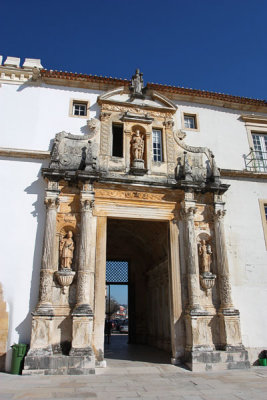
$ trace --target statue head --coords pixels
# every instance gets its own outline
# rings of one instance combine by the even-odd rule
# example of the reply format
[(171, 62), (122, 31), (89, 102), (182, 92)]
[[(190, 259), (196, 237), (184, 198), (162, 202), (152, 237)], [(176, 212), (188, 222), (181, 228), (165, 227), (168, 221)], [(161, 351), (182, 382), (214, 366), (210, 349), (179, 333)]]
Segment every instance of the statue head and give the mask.
[(67, 234), (67, 238), (72, 238), (73, 236), (73, 235), (72, 231), (69, 230)]
[(140, 130), (138, 130), (140, 129), (136, 130), (136, 136), (140, 136)]

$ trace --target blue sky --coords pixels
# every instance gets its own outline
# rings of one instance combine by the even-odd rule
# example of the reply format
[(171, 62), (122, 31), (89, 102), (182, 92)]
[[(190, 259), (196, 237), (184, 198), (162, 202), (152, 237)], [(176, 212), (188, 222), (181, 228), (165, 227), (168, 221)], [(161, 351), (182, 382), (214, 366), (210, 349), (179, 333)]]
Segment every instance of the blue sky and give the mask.
[(261, 0), (134, 0), (113, 0), (85, 1), (55, 0), (51, 1), (13, 0), (1, 0), (0, 34), (2, 44), (0, 52), (4, 57), (9, 56), (41, 58), (44, 68), (92, 74), (129, 78), (137, 67), (143, 71), (145, 81), (181, 86), (227, 93), (255, 98), (267, 98), (267, 81), (266, 76), (267, 54), (267, 0)]

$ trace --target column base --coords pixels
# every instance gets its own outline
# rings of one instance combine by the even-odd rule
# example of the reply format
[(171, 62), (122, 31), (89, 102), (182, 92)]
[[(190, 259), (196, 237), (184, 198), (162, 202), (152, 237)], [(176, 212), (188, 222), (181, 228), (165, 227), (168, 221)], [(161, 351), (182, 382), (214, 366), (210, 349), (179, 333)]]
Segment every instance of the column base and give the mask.
[(38, 304), (36, 308), (32, 314), (34, 316), (54, 316), (54, 311), (51, 303), (41, 303), (39, 306)]
[(218, 313), (220, 321), (221, 343), (222, 347), (227, 350), (238, 349), (242, 350), (244, 347), (242, 343), (240, 326), (239, 311), (237, 310), (229, 310), (224, 309)]
[(228, 351), (221, 351), (215, 350), (211, 351), (201, 350), (185, 351), (185, 365), (191, 370), (195, 372), (214, 371), (226, 370), (239, 369), (250, 369), (250, 363), (248, 359), (248, 351), (244, 350)]
[(89, 355), (85, 355), (81, 356), (71, 355), (67, 356), (63, 355), (28, 355), (25, 357), (24, 368), (22, 372), (23, 375), (84, 375), (95, 374), (95, 359), (93, 354)]
[(75, 307), (72, 313), (72, 316), (78, 316), (93, 317), (93, 312), (89, 304), (80, 304)]

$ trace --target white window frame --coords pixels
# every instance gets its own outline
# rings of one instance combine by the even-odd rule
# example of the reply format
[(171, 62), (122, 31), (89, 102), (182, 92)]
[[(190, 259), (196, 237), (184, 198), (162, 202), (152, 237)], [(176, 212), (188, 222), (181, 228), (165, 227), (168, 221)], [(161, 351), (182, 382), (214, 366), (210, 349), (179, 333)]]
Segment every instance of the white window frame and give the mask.
[[(70, 100), (69, 111), (69, 115), (70, 117), (79, 118), (88, 118), (89, 116), (89, 108), (90, 104), (89, 101), (85, 100), (76, 99), (72, 99)], [(85, 115), (75, 115), (74, 113), (75, 107), (76, 105), (81, 106), (85, 106)]]
[(267, 172), (267, 134), (259, 132), (251, 131), (253, 146), (254, 151), (253, 154), (254, 160), (253, 162), (257, 172)]
[[(200, 128), (199, 127), (199, 117), (197, 113), (183, 112), (182, 113), (182, 129), (187, 130), (185, 131), (190, 131), (199, 132)], [(187, 127), (186, 124), (186, 118), (192, 118), (194, 121), (194, 128)]]
[[(152, 158), (153, 162), (162, 163), (163, 161), (163, 137), (162, 129), (157, 128), (153, 128), (152, 131)], [(157, 148), (156, 144), (159, 144), (158, 148)], [(159, 137), (159, 141), (158, 139)], [(154, 145), (155, 143), (155, 147)]]

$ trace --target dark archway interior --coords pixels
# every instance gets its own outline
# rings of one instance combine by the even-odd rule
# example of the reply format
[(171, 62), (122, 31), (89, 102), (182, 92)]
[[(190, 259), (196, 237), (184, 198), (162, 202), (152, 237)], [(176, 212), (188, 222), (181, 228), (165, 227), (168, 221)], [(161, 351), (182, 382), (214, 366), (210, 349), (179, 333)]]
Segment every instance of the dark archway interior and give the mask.
[(167, 222), (151, 221), (108, 219), (107, 234), (107, 260), (124, 260), (129, 262), (129, 343), (134, 344), (147, 344), (169, 352), (171, 349), (170, 325), (169, 289), (168, 266), (168, 226)]

